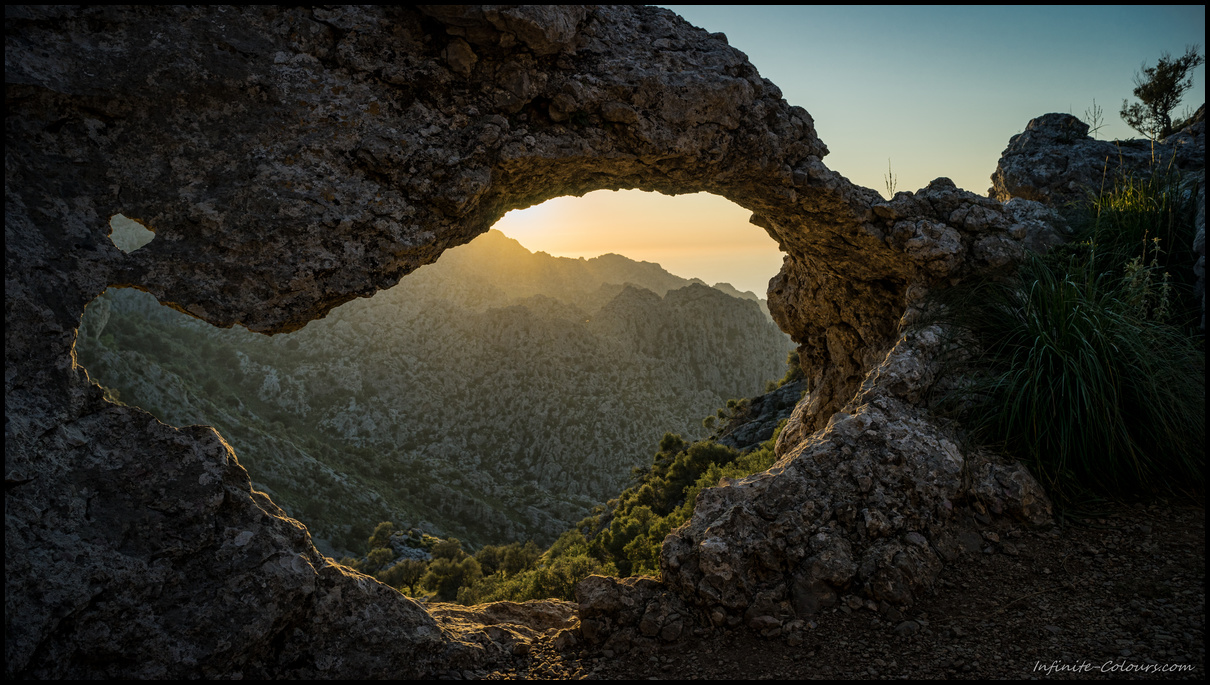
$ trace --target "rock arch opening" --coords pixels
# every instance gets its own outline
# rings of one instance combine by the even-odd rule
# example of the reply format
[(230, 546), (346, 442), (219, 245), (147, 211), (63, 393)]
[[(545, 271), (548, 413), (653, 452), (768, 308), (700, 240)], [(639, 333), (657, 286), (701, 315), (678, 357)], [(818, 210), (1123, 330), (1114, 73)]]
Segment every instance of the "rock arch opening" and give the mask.
[[(270, 337), (235, 329), (219, 329), (157, 303), (151, 295), (132, 289), (112, 289), (89, 305), (81, 324), (75, 356), (112, 399), (144, 408), (169, 425), (213, 424), (234, 448), (254, 485), (308, 527), (319, 550), (335, 558), (364, 555), (366, 538), (380, 520), (477, 546), (531, 540), (547, 545), (625, 487), (633, 468), (647, 465), (663, 432), (702, 438), (702, 419), (733, 398), (758, 395), (768, 380), (782, 376), (789, 340), (759, 311), (753, 295), (720, 283), (721, 290), (618, 255), (582, 260), (532, 253), (494, 230), (406, 277), (396, 287), (344, 305), (299, 331)], [(117, 214), (111, 239), (128, 253), (150, 241), (151, 232)], [(675, 198), (663, 198), (671, 212), (691, 211)], [(740, 226), (761, 239), (759, 228)]]
[[(769, 291), (772, 317), (799, 345), (812, 388), (773, 472), (714, 491), (662, 550), (663, 582), (621, 588), (648, 610), (609, 614), (609, 592), (595, 592), (581, 612), (593, 635), (650, 617), (661, 636), (673, 616), (766, 625), (856, 588), (889, 602), (909, 602), (934, 577), (949, 530), (951, 498), (972, 488), (1029, 518), (1045, 516), (1027, 474), (966, 458), (912, 403), (927, 377), (924, 343), (896, 340), (899, 319), (916, 296), (934, 286), (1010, 264), (1046, 217), (1029, 204), (1003, 204), (959, 191), (944, 179), (888, 201), (830, 171), (809, 113), (788, 103), (723, 36), (696, 29), (666, 10), (644, 6), (238, 8), (145, 6), (116, 14), (107, 8), (25, 8), (6, 18), (6, 94), (6, 613), (31, 618), (6, 625), (6, 673), (32, 677), (418, 676), (439, 664), (481, 662), (494, 646), (487, 636), (475, 648), (441, 629), (424, 609), (327, 561), (269, 498), (255, 491), (218, 433), (196, 425), (175, 429), (105, 400), (71, 359), (85, 306), (108, 288), (135, 288), (212, 325), (270, 333), (295, 331), (344, 303), (375, 293), (489, 229), (506, 211), (561, 195), (620, 188), (721, 195), (752, 211), (788, 257)], [(106, 218), (118, 212), (147, 221), (156, 240), (127, 254), (109, 242)]]
[(138, 222), (120, 214), (116, 214), (110, 220), (110, 239), (117, 248), (128, 254), (141, 248), (154, 240), (156, 234)]

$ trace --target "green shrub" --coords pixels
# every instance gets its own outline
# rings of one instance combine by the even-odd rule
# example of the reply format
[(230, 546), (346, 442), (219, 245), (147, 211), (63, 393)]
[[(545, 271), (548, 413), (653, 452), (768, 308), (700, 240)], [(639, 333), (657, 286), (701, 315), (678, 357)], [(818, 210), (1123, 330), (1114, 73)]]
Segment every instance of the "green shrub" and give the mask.
[(801, 364), (799, 353), (797, 349), (788, 353), (786, 361), (787, 367), (786, 373), (778, 384), (778, 387), (797, 381), (805, 377)]
[[(457, 601), (463, 605), (497, 601), (522, 601), (552, 598), (574, 600), (574, 586), (591, 574), (617, 575), (617, 569), (588, 554), (588, 541), (577, 529), (564, 533), (535, 563), (531, 562), (517, 573), (510, 573), (505, 569), (475, 579), (457, 590)], [(522, 560), (537, 548), (531, 542), (524, 546), (515, 543), (504, 549), (515, 549)]]
[(1195, 292), (1195, 276), (1191, 267), (1196, 259), (1192, 249), (1196, 209), (1196, 186), (1172, 170), (1156, 172), (1147, 178), (1128, 176), (1118, 179), (1112, 188), (1090, 199), (1086, 224), (1077, 242), (1085, 251), (1075, 266), (1094, 270), (1098, 275), (1117, 276), (1133, 281), (1135, 292), (1124, 291), (1125, 296), (1137, 296), (1140, 282), (1166, 285), (1168, 298), (1167, 307), (1157, 312), (1165, 315), (1158, 320), (1183, 326), (1191, 332), (1200, 320), (1201, 311), (1199, 294)]
[[(456, 539), (438, 540), (425, 535), (426, 548), (432, 551), (433, 562), (402, 562), (380, 571), (388, 559), (372, 567), (372, 559), (358, 565), (359, 570), (372, 569), (378, 579), (400, 589), (420, 586), (435, 594), (435, 599), (466, 604), (553, 598), (573, 600), (575, 585), (591, 574), (622, 576), (659, 573), (659, 555), (665, 536), (691, 518), (697, 496), (703, 489), (716, 486), (722, 477), (737, 478), (769, 469), (775, 459), (773, 450), (781, 425), (770, 439), (757, 449), (742, 455), (733, 449), (707, 440), (689, 444), (680, 435), (664, 434), (650, 468), (635, 469), (637, 483), (611, 502), (609, 511), (599, 511), (559, 537), (544, 553), (534, 543), (486, 546), (472, 557), (465, 553)], [(747, 404), (732, 400), (732, 409)]]
[(639, 481), (610, 503), (610, 510), (585, 520), (579, 527), (589, 537), (588, 552), (601, 562), (615, 567), (620, 576), (659, 573), (659, 554), (665, 537), (673, 530), (684, 524), (692, 515), (698, 494), (704, 489), (717, 486), (721, 478), (739, 478), (766, 470), (775, 462), (774, 445), (782, 427), (780, 425), (772, 437), (755, 450), (742, 454), (731, 448), (708, 440), (689, 445), (666, 436), (660, 447), (676, 451), (661, 450), (655, 454), (651, 468), (643, 473)]
[(499, 546), (487, 545), (474, 555), (479, 562), (486, 577), (499, 572), (503, 573), (506, 577), (515, 575), (525, 570), (532, 568), (542, 554), (542, 550), (532, 541), (523, 544), (517, 542)]
[(471, 586), (482, 577), (482, 571), (477, 561), (472, 557), (468, 556), (458, 562), (447, 557), (435, 558), (429, 564), (426, 572), (420, 581), (421, 585), (430, 591), (435, 592), (435, 598), (440, 601), (452, 602), (458, 599), (459, 589), (465, 586)]
[(575, 585), (591, 575), (617, 573), (584, 552), (574, 555), (557, 557), (533, 572), (526, 593), (527, 598), (555, 598), (571, 601), (575, 599), (574, 592)]
[(395, 532), (395, 525), (389, 521), (385, 521), (378, 524), (368, 540), (368, 544), (371, 549), (385, 548), (389, 547), (391, 535)]
[(428, 563), (423, 561), (411, 559), (404, 559), (387, 569), (375, 574), (376, 579), (384, 583), (409, 594), (414, 593), (417, 584), (427, 571)]
[(939, 410), (956, 415), (978, 440), (1001, 448), (1025, 461), (1061, 504), (1089, 495), (1136, 496), (1158, 489), (1204, 488), (1205, 421), (1205, 361), (1201, 343), (1190, 332), (1191, 295), (1177, 269), (1188, 270), (1193, 261), (1178, 248), (1165, 252), (1155, 243), (1183, 246), (1192, 242), (1192, 223), (1179, 179), (1159, 173), (1146, 182), (1127, 178), (1092, 203), (1086, 228), (1076, 241), (1043, 257), (1028, 256), (1014, 281), (976, 283), (950, 289), (936, 296), (933, 321), (946, 323), (955, 343), (946, 372), (960, 377), (959, 389), (936, 403)]
[(389, 547), (379, 547), (371, 550), (364, 563), (356, 567), (364, 573), (375, 573), (382, 569), (394, 559), (394, 555), (392, 551)]
[(452, 561), (459, 562), (470, 556), (461, 548), (461, 542), (455, 538), (448, 538), (440, 541), (434, 544), (430, 549), (431, 554), (434, 559), (448, 559)]

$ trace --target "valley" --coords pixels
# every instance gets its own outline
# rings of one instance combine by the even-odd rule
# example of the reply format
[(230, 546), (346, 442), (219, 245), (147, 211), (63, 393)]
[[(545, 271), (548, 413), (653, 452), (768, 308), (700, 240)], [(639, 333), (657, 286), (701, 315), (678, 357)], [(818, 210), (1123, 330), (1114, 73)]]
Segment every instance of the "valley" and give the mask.
[[(670, 430), (694, 439), (706, 435), (700, 421), (731, 399), (759, 394), (768, 380), (782, 377), (791, 341), (774, 326), (756, 295), (675, 277), (656, 265), (611, 254), (588, 260), (536, 255), (495, 230), (410, 275), (390, 290), (348, 303), (297, 332), (269, 337), (238, 329), (222, 330), (160, 305), (150, 295), (134, 290), (111, 290), (88, 307), (76, 356), (113, 399), (142, 407), (170, 425), (206, 424), (218, 427), (259, 489), (308, 526), (322, 552), (335, 556), (360, 552), (374, 524), (383, 520), (476, 545), (532, 540), (545, 545), (627, 486), (632, 468), (647, 464), (659, 437)], [(114, 241), (129, 248), (134, 225), (115, 221)]]

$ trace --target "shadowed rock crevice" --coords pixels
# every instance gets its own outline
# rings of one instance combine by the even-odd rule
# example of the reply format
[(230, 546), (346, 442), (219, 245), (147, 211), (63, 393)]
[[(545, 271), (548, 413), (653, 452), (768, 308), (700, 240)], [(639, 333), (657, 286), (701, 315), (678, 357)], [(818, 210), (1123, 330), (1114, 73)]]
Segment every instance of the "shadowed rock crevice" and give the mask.
[[(782, 459), (770, 472), (706, 492), (692, 522), (667, 540), (664, 584), (642, 585), (646, 604), (605, 625), (618, 627), (633, 618), (643, 636), (676, 639), (684, 608), (765, 629), (856, 588), (878, 601), (906, 603), (931, 581), (946, 543), (947, 513), (977, 483), (1002, 510), (1039, 521), (1047, 508), (1026, 474), (969, 460), (916, 404), (929, 378), (926, 342), (898, 336), (901, 315), (931, 287), (1010, 266), (1027, 246), (1052, 241), (1051, 216), (1033, 202), (1000, 203), (960, 191), (945, 179), (887, 202), (829, 170), (809, 113), (788, 103), (723, 36), (693, 28), (668, 11), (647, 6), (349, 8), (15, 8), (6, 15), (6, 494), (6, 673), (24, 677), (329, 676), (418, 676), (440, 665), (482, 662), (508, 650), (490, 631), (449, 619), (441, 626), (418, 605), (371, 579), (345, 571), (316, 554), (306, 531), (251, 487), (235, 456), (212, 428), (164, 426), (139, 409), (111, 405), (73, 359), (73, 346), (84, 307), (109, 286), (134, 287), (213, 325), (273, 333), (295, 330), (352, 298), (368, 296), (484, 231), (508, 210), (601, 188), (716, 193), (748, 209), (788, 256), (768, 295), (773, 317), (799, 343), (810, 390), (778, 444)], [(108, 218), (121, 212), (157, 234), (147, 246), (126, 255), (108, 239)]]

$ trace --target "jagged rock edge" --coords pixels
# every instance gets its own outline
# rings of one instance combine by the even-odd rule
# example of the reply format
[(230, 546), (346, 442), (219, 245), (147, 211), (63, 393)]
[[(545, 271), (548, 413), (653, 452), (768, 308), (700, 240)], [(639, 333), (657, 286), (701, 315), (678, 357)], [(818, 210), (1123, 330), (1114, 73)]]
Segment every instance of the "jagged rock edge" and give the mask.
[[(914, 338), (896, 341), (900, 316), (932, 286), (1011, 266), (1029, 242), (1052, 241), (1054, 229), (1032, 204), (1005, 205), (958, 190), (945, 179), (887, 202), (826, 168), (809, 113), (790, 105), (721, 37), (692, 28), (667, 11), (642, 7), (542, 7), (481, 14), (480, 10), (195, 8), (16, 8), (6, 21), (6, 91), (10, 102), (6, 181), (6, 674), (26, 677), (411, 676), (500, 656), (472, 630), (460, 635), (391, 589), (333, 564), (314, 551), (306, 530), (252, 488), (236, 457), (212, 428), (164, 426), (139, 410), (107, 403), (71, 354), (84, 306), (109, 286), (138, 287), (181, 310), (220, 326), (239, 324), (266, 333), (295, 329), (352, 297), (367, 296), (486, 229), (509, 208), (600, 188), (719, 193), (748, 208), (789, 256), (770, 288), (770, 310), (800, 345), (811, 391), (770, 472), (709, 492), (705, 508), (674, 540), (694, 542), (710, 512), (728, 512), (734, 521), (777, 521), (773, 495), (757, 501), (744, 493), (760, 488), (802, 505), (782, 485), (818, 446), (876, 422), (875, 412), (903, 412), (925, 441), (941, 439), (909, 399), (920, 383), (882, 387), (899, 366), (912, 367)], [(797, 594), (763, 575), (785, 562), (767, 545), (751, 547), (762, 564), (742, 595), (710, 600), (728, 622), (737, 615), (765, 631), (785, 603), (800, 596), (802, 609), (851, 578), (841, 526), (812, 548), (813, 567), (788, 571), (811, 591)], [(910, 603), (937, 564), (907, 526), (877, 550), (894, 554), (862, 577), (871, 594)], [(648, 589), (676, 606), (702, 606), (700, 545), (666, 544), (666, 590)], [(108, 241), (108, 218), (120, 211), (156, 231), (152, 243), (128, 255)], [(635, 620), (641, 634), (676, 640), (672, 609), (646, 606)], [(1004, 494), (999, 476), (990, 476), (992, 495)]]

